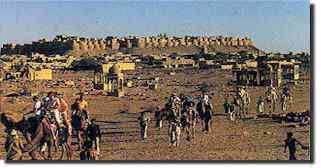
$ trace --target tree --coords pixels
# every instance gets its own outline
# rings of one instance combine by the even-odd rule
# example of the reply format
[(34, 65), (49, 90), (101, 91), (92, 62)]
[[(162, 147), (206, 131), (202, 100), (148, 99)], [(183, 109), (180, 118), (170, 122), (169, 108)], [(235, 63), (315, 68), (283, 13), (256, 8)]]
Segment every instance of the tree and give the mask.
[(238, 52), (240, 56), (247, 56), (248, 54), (248, 52), (243, 50), (243, 51)]
[(71, 65), (71, 68), (75, 70), (93, 70), (97, 68), (98, 66), (99, 68), (99, 61), (92, 57), (86, 57), (82, 58), (83, 59), (73, 61)]

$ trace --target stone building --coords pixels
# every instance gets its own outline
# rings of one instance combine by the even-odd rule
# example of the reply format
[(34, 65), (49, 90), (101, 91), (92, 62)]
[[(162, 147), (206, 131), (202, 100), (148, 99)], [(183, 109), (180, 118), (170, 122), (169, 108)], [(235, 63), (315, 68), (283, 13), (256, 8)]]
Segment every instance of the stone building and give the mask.
[(124, 96), (124, 76), (119, 65), (118, 64), (114, 64), (111, 68), (109, 68), (107, 72), (102, 68), (99, 70), (95, 72), (94, 84), (94, 88), (97, 89), (107, 91), (107, 94), (113, 96), (120, 97)]
[(52, 70), (50, 69), (34, 69), (30, 68), (29, 70), (28, 79), (31, 80), (52, 80)]
[(239, 67), (238, 68), (234, 68), (233, 72), (234, 76), (235, 74), (236, 84), (241, 85), (259, 85), (268, 86), (273, 85), (271, 86), (277, 87), (281, 86), (282, 81), (283, 82), (287, 82), (296, 83), (297, 80), (299, 80), (299, 66), (302, 62), (292, 61), (281, 61), (273, 60), (267, 61), (259, 60), (256, 62), (250, 62), (244, 65), (239, 65)]

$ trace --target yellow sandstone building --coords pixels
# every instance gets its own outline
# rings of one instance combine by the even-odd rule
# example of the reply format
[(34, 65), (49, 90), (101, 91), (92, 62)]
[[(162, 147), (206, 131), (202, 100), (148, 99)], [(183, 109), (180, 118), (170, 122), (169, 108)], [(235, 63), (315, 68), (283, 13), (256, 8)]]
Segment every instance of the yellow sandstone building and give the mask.
[(100, 69), (99, 70), (95, 72), (94, 83), (94, 87), (95, 89), (107, 91), (108, 95), (117, 96), (115, 97), (120, 97), (124, 96), (124, 76), (122, 72), (122, 71), (131, 70), (135, 70), (135, 63), (123, 62), (110, 62), (112, 63), (102, 64)]
[(113, 65), (117, 64), (117, 65), (121, 71), (135, 70), (136, 66), (135, 63), (127, 62), (109, 62), (111, 63), (102, 64), (101, 66), (103, 74), (104, 73), (108, 73), (110, 69)]
[(37, 70), (31, 69), (29, 70), (28, 79), (31, 80), (52, 80), (52, 70), (50, 69), (45, 69)]

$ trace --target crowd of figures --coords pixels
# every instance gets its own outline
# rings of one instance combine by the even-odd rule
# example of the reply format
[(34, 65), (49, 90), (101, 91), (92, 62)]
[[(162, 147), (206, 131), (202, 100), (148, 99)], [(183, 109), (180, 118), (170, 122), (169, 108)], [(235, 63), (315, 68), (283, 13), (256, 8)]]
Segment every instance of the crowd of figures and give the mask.
[[(176, 93), (173, 93), (165, 104), (163, 108), (157, 106), (156, 110), (149, 110), (141, 112), (139, 119), (141, 140), (145, 140), (147, 137), (147, 131), (150, 119), (149, 113), (154, 113), (155, 127), (162, 129), (164, 120), (168, 122), (168, 130), (169, 144), (172, 146), (179, 146), (181, 136), (181, 132), (185, 132), (186, 136), (186, 140), (191, 141), (195, 136), (196, 123), (200, 123), (202, 131), (206, 133), (210, 132), (212, 127), (214, 111), (211, 98), (204, 90), (201, 95), (195, 101), (192, 96), (187, 96), (182, 94), (178, 96)], [(290, 88), (286, 86), (278, 90), (271, 86), (266, 88), (264, 95), (258, 97), (256, 103), (256, 116), (270, 117), (274, 114), (280, 111), (283, 116), (287, 112), (289, 105), (293, 100)], [(238, 119), (242, 120), (246, 119), (249, 113), (250, 100), (250, 96), (246, 88), (247, 87), (238, 87), (234, 94), (226, 94), (224, 100), (223, 106), (227, 117), (229, 120), (234, 121)], [(296, 148), (295, 144), (299, 144), (304, 147), (300, 142), (293, 138), (293, 133), (288, 133), (285, 142), (285, 149), (289, 147), (289, 159), (292, 160), (296, 159), (295, 154)], [(278, 111), (278, 103), (281, 108)]]
[[(1, 118), (6, 127), (6, 132), (8, 132), (8, 136), (5, 145), (7, 155), (6, 160), (21, 160), (24, 152), (28, 152), (33, 160), (41, 159), (38, 155), (44, 159), (50, 160), (53, 159), (53, 148), (56, 153), (61, 151), (59, 159), (64, 159), (71, 160), (72, 156), (72, 137), (77, 136), (78, 150), (80, 150), (80, 160), (97, 160), (99, 156), (100, 152), (99, 144), (101, 136), (100, 127), (96, 124), (96, 120), (90, 118), (90, 114), (88, 110), (88, 102), (84, 99), (83, 95), (80, 95), (71, 106), (70, 111), (68, 105), (64, 99), (62, 94), (58, 94), (55, 92), (49, 92), (48, 95), (42, 98), (37, 97), (33, 97), (34, 105), (34, 109), (29, 113), (25, 115), (22, 121), (15, 123), (11, 121), (3, 114)], [(18, 135), (18, 131), (22, 133), (23, 137), (26, 139), (27, 145), (22, 145), (22, 140)]]
[[(156, 127), (161, 128), (163, 120), (168, 121), (169, 129), (168, 131), (170, 144), (178, 146), (181, 132), (186, 132), (187, 140), (191, 140), (195, 134), (196, 123), (200, 123), (203, 132), (210, 132), (211, 128), (214, 111), (211, 98), (206, 91), (202, 91), (202, 93), (195, 101), (192, 96), (180, 95), (179, 96), (175, 93), (170, 96), (163, 108), (157, 107), (155, 111), (155, 115)], [(281, 109), (284, 113), (288, 108), (288, 104), (291, 99), (292, 101), (292, 95), (288, 87), (283, 87), (280, 95), (274, 87), (271, 86), (267, 88), (264, 96), (260, 96), (257, 100), (257, 115), (260, 116), (265, 115), (270, 116), (276, 112), (276, 106), (279, 100), (281, 105)], [(238, 119), (246, 119), (249, 113), (250, 97), (246, 87), (238, 87), (234, 94), (226, 94), (225, 97), (223, 106), (226, 114), (229, 120), (234, 121)], [(141, 138), (142, 140), (146, 139), (148, 123), (150, 119), (147, 113), (152, 111), (143, 111), (138, 119), (141, 127)], [(265, 105), (269, 106), (265, 110)], [(280, 97), (278, 100), (278, 94)]]
[[(0, 118), (5, 125), (8, 136), (5, 146), (7, 153), (6, 160), (21, 160), (24, 152), (28, 152), (32, 159), (39, 159), (38, 154), (44, 159), (53, 159), (53, 150), (60, 153), (59, 159), (63, 159), (72, 160), (72, 137), (76, 137), (81, 160), (95, 160), (99, 159), (101, 134), (100, 129), (95, 120), (91, 118), (88, 109), (88, 104), (83, 95), (79, 95), (70, 107), (63, 98), (63, 94), (58, 94), (50, 91), (46, 97), (33, 97), (34, 104), (34, 108), (30, 114), (25, 115), (24, 119), (17, 123), (12, 122), (4, 116)], [(213, 101), (206, 91), (202, 91), (201, 95), (195, 99), (191, 96), (173, 93), (168, 99), (163, 107), (158, 106), (153, 110), (148, 110), (140, 112), (138, 119), (141, 139), (143, 141), (147, 139), (147, 132), (150, 121), (150, 113), (154, 113), (155, 127), (162, 129), (164, 120), (168, 122), (168, 130), (169, 144), (172, 146), (179, 146), (181, 136), (181, 132), (185, 133), (188, 142), (195, 138), (196, 126), (199, 122), (203, 133), (208, 133), (212, 130), (214, 109), (212, 103)], [(257, 98), (256, 105), (257, 115), (266, 115), (270, 116), (277, 111), (277, 103), (280, 103), (282, 113), (288, 110), (288, 103), (292, 101), (292, 95), (289, 88), (284, 86), (279, 93), (274, 87), (270, 86), (266, 90), (265, 94)], [(236, 91), (226, 94), (223, 105), (227, 118), (232, 121), (245, 119), (249, 113), (249, 107), (251, 102), (249, 94), (245, 87), (238, 87)], [(28, 145), (23, 145), (22, 141), (17, 132), (21, 132)]]
[[(266, 88), (265, 93), (257, 98), (256, 103), (256, 108), (257, 116), (267, 116), (271, 117), (273, 114), (281, 112), (281, 114), (285, 114), (293, 100), (292, 92), (288, 86), (284, 86), (284, 87), (279, 89), (279, 92), (274, 86), (270, 86)], [(225, 95), (224, 106), (223, 104), (225, 113), (229, 114), (229, 119), (233, 121), (237, 118), (241, 119), (245, 119), (249, 112), (249, 108), (251, 101), (249, 94), (246, 87), (238, 87), (236, 92), (233, 96), (229, 94)], [(280, 110), (277, 108), (279, 103)]]
[[(212, 123), (213, 107), (209, 96), (204, 92), (196, 105), (196, 111), (195, 108), (195, 102), (191, 96), (187, 96), (181, 95), (179, 96), (174, 93), (172, 94), (166, 103), (163, 108), (157, 107), (154, 114), (155, 114), (156, 127), (160, 129), (163, 127), (163, 122), (164, 120), (168, 121), (169, 129), (168, 131), (170, 144), (175, 146), (179, 146), (181, 130), (187, 133), (187, 140), (191, 140), (195, 135), (195, 130), (196, 124), (200, 118), (204, 132), (210, 132)], [(141, 130), (141, 139), (144, 140), (147, 138), (147, 133), (148, 123), (150, 120), (148, 113), (153, 111), (148, 110), (140, 113), (139, 121)]]

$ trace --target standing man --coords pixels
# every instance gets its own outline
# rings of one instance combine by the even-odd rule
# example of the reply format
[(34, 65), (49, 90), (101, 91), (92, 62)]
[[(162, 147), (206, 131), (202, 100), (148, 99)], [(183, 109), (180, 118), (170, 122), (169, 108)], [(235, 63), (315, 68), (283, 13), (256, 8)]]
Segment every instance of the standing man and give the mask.
[(272, 87), (271, 89), (272, 103), (272, 112), (274, 113), (276, 110), (276, 106), (278, 97), (277, 93), (276, 88)]
[(205, 130), (204, 118), (204, 114), (202, 100), (201, 97), (196, 105), (196, 110), (199, 116), (202, 130)]
[(170, 109), (168, 112), (167, 119), (169, 123), (169, 127), (168, 132), (169, 137), (170, 145), (178, 146), (180, 142), (180, 132), (181, 132), (180, 128), (181, 126), (179, 118), (175, 111)]
[(267, 89), (266, 93), (266, 97), (267, 101), (269, 104), (269, 114), (271, 117), (273, 113), (274, 113), (276, 109), (277, 96), (276, 89), (272, 86), (271, 86)]
[(71, 107), (72, 115), (72, 126), (75, 132), (76, 132), (78, 143), (78, 150), (80, 150), (83, 145), (84, 142), (83, 139), (84, 130), (83, 125), (84, 119), (82, 111), (80, 109), (80, 104), (79, 106), (80, 101), (78, 97), (74, 102)]
[(242, 89), (244, 90), (243, 94), (242, 98), (243, 97), (242, 99), (244, 102), (243, 101), (244, 107), (245, 114), (247, 114), (249, 113), (250, 100), (250, 97), (248, 91), (247, 92), (246, 88)]
[(158, 106), (157, 105), (154, 117), (155, 121), (156, 121), (155, 126), (157, 128), (161, 129), (162, 127), (163, 118), (164, 114), (164, 110), (162, 109)]
[(150, 120), (150, 119), (146, 111), (142, 111), (144, 112), (140, 112), (140, 117), (138, 117), (140, 127), (141, 139), (144, 141), (147, 137), (147, 133), (148, 123)]
[(99, 127), (100, 126), (96, 124), (96, 119), (91, 119), (91, 121), (87, 129), (87, 133), (86, 134), (88, 138), (91, 142), (93, 142), (94, 145), (98, 155), (100, 154), (100, 148), (101, 132)]
[(264, 112), (264, 100), (262, 96), (260, 96), (257, 101), (256, 108), (257, 116), (259, 116), (263, 114)]
[(201, 100), (201, 106), (203, 114), (204, 122), (204, 130), (202, 131), (209, 132), (211, 131), (212, 121), (213, 111), (213, 107), (210, 101), (210, 100), (209, 96), (205, 93), (203, 92)]
[(289, 86), (285, 86), (282, 90), (281, 100), (282, 112), (284, 113), (286, 112), (288, 108), (288, 104), (290, 101), (292, 97), (291, 94), (290, 89), (287, 87)]
[[(208, 119), (211, 118), (211, 113), (213, 112), (208, 113), (208, 110), (212, 109), (212, 105), (209, 102), (209, 96), (204, 92), (206, 91), (202, 91), (202, 95), (201, 95), (199, 100), (196, 106), (197, 113), (199, 114), (201, 121), (202, 129), (204, 132), (207, 128), (206, 127), (206, 120), (210, 120)], [(206, 105), (207, 103), (207, 107)]]
[(240, 87), (239, 86), (238, 91), (236, 95), (237, 100), (238, 98), (239, 108), (239, 114), (238, 114), (240, 119), (245, 119), (246, 117), (246, 102), (247, 104), (246, 97), (246, 92), (244, 88)]
[(224, 112), (228, 115), (228, 119), (232, 121), (233, 121), (235, 120), (233, 104), (232, 103), (229, 99), (229, 95), (228, 94), (225, 98), (223, 106), (224, 108)]

